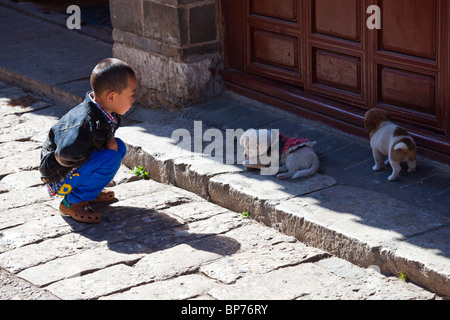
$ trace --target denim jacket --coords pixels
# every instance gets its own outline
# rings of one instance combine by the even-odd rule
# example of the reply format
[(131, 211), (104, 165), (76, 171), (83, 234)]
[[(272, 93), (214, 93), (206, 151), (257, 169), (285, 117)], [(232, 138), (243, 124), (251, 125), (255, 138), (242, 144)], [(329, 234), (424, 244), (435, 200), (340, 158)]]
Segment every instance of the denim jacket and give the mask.
[[(39, 169), (41, 176), (41, 180), (45, 183), (53, 183), (65, 178), (70, 171), (74, 168), (79, 168), (89, 159), (91, 152), (103, 149), (113, 136), (113, 131), (111, 125), (102, 112), (92, 101), (87, 93), (84, 101), (64, 115), (50, 130), (47, 138), (41, 150), (41, 161)], [(120, 125), (120, 115), (114, 114), (118, 120), (118, 125)]]

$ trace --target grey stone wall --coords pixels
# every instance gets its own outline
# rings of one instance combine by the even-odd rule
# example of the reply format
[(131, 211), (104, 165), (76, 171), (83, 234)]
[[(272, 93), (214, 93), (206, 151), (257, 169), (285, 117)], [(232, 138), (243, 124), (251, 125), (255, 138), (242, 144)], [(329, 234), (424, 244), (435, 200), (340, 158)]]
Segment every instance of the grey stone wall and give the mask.
[(218, 75), (221, 64), (221, 52), (220, 27), (217, 0), (110, 0), (111, 18), (114, 29), (113, 34), (114, 41), (113, 56), (129, 63), (137, 73), (139, 84), (137, 98), (139, 102), (149, 107), (163, 107), (169, 109), (176, 109), (215, 95), (222, 89)]

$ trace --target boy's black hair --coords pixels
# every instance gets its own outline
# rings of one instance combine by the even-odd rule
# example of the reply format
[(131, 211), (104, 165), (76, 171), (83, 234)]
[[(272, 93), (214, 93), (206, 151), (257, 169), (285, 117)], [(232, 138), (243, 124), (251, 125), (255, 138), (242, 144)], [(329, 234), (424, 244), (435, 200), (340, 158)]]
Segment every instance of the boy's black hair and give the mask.
[(129, 65), (122, 61), (118, 59), (113, 58), (109, 58), (101, 61), (94, 69), (91, 75), (90, 79), (91, 87), (94, 92), (94, 95), (98, 96), (102, 94), (104, 91), (109, 90), (114, 91), (120, 93), (127, 87), (128, 83), (128, 77), (134, 77), (135, 79), (135, 74), (133, 70)]

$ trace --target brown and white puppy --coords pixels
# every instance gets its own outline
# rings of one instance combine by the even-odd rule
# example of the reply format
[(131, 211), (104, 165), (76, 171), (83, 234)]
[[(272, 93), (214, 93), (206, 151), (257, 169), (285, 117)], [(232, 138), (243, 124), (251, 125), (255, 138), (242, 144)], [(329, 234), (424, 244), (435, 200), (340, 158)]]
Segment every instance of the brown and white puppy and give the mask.
[(406, 130), (391, 122), (391, 116), (387, 111), (379, 109), (372, 109), (366, 112), (364, 120), (364, 126), (366, 133), (370, 135), (370, 142), (375, 162), (372, 170), (377, 171), (382, 169), (382, 164), (383, 156), (388, 156), (388, 160), (384, 164), (390, 164), (393, 170), (392, 174), (387, 179), (393, 181), (397, 179), (400, 173), (401, 169), (400, 163), (406, 161), (408, 165), (408, 172), (415, 172), (416, 166), (416, 156), (417, 148), (413, 139)]

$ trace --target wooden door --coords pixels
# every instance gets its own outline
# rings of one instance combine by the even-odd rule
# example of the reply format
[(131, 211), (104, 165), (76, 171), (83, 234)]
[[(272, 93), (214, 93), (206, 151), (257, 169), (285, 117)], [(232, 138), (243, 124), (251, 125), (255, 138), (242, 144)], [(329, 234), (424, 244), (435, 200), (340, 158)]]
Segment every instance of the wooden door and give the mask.
[[(428, 153), (442, 155), (446, 160), (450, 159), (450, 22), (450, 1), (444, 0), (221, 0), (221, 7), (224, 24), (224, 48), (226, 69), (223, 75), (228, 85), (235, 90), (276, 106), (316, 119), (324, 121), (343, 129), (362, 135), (363, 115), (367, 109), (375, 107), (387, 109), (394, 115), (394, 119), (407, 127), (415, 137), (420, 147)], [(370, 16), (366, 11), (370, 5), (377, 5), (381, 10), (381, 30), (369, 29), (365, 23)]]

